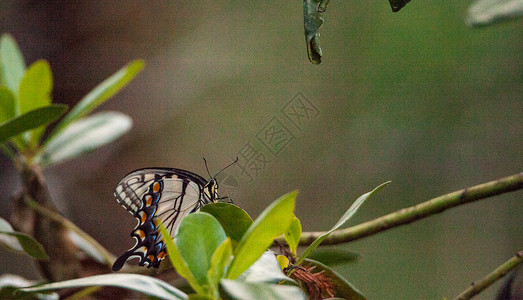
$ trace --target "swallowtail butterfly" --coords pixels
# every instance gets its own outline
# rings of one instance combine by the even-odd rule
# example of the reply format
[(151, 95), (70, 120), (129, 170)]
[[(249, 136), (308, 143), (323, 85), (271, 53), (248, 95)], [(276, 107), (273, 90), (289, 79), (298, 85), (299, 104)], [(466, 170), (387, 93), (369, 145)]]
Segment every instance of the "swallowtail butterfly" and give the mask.
[(161, 221), (170, 233), (171, 237), (175, 235), (178, 225), (183, 217), (200, 209), (203, 205), (225, 199), (226, 197), (220, 198), (218, 194), (218, 184), (215, 178), (221, 171), (208, 181), (199, 175), (185, 170), (172, 168), (146, 168), (133, 171), (124, 177), (118, 184), (114, 194), (120, 204), (137, 219), (138, 223), (130, 235), (135, 238), (136, 244), (117, 259), (112, 267), (114, 271), (120, 270), (128, 259), (138, 257), (140, 266), (154, 267), (158, 268), (160, 263), (167, 255), (166, 247), (160, 232), (157, 220)]

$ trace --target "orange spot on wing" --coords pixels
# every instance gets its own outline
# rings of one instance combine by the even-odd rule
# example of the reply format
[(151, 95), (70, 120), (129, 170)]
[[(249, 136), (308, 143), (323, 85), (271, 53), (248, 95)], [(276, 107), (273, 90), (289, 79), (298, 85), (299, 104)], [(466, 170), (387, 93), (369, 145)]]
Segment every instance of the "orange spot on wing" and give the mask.
[(155, 260), (154, 259), (154, 255), (150, 255), (146, 257), (151, 261)]
[(158, 254), (158, 259), (160, 260), (165, 258), (167, 254), (165, 254), (167, 253), (163, 251)]
[(152, 204), (153, 198), (151, 195), (147, 195), (146, 198), (146, 206), (150, 206)]
[(160, 190), (160, 184), (159, 182), (155, 182), (153, 185), (153, 192), (159, 192)]
[(141, 222), (142, 224), (146, 221), (147, 217), (147, 214), (144, 212), (142, 212), (141, 218)]
[(136, 231), (136, 232), (141, 239), (143, 240), (145, 238), (145, 234), (144, 231), (139, 229), (139, 230)]

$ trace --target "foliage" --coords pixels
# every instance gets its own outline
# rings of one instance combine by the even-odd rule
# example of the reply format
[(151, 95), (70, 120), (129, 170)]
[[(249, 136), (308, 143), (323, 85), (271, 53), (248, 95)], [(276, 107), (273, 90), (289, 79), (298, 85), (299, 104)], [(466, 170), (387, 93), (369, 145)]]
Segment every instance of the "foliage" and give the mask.
[(103, 82), (81, 100), (58, 124), (48, 135), (44, 136), (48, 125), (60, 118), (67, 111), (67, 106), (62, 104), (52, 104), (51, 97), (53, 82), (51, 68), (48, 62), (44, 60), (38, 60), (26, 68), (25, 61), (14, 39), (9, 34), (4, 34), (0, 39), (0, 143), (4, 152), (13, 159), (20, 158), (28, 164), (36, 163), (42, 166), (49, 166), (90, 152), (116, 139), (129, 130), (132, 122), (130, 118), (120, 113), (101, 113), (85, 118), (92, 111), (124, 87), (143, 67), (143, 61), (137, 60), (132, 62)]
[[(300, 255), (299, 246), (303, 241), (301, 221), (294, 213), (297, 191), (291, 192), (274, 201), (254, 220), (243, 210), (229, 203), (215, 203), (203, 207), (200, 212), (188, 215), (181, 221), (177, 236), (173, 240), (160, 223), (159, 226), (168, 249), (170, 263), (188, 283), (194, 293), (188, 294), (169, 284), (153, 277), (135, 274), (106, 274), (36, 285), (24, 279), (9, 277), (0, 278), (0, 298), (19, 298), (30, 297), (56, 299), (58, 295), (47, 292), (64, 289), (110, 286), (137, 291), (156, 298), (171, 299), (305, 299), (311, 285), (329, 287), (328, 291), (319, 289), (321, 297), (342, 297), (348, 299), (366, 299), (360, 291), (329, 266), (355, 260), (357, 254), (340, 251), (314, 252), (322, 242), (348, 222), (365, 201), (384, 186), (387, 182), (358, 198), (331, 229), (317, 236)], [(93, 89), (68, 113), (66, 105), (52, 103), (53, 78), (50, 64), (43, 59), (27, 65), (15, 41), (8, 33), (0, 38), (0, 148), (23, 173), (28, 166), (48, 167), (90, 152), (115, 140), (131, 129), (132, 119), (120, 112), (104, 112), (88, 115), (129, 83), (143, 69), (143, 61), (137, 60), (128, 64)], [(485, 25), (522, 15), (522, 0), (478, 0), (470, 9), (467, 23), (473, 26)], [(304, 26), (309, 60), (317, 65), (321, 62), (322, 52), (319, 41), (319, 32), (329, 0), (303, 0)], [(11, 250), (28, 255), (41, 262), (49, 259), (44, 246), (28, 234), (17, 231), (4, 219), (0, 219), (0, 243)], [(78, 244), (86, 252), (101, 247), (80, 234)], [(269, 250), (275, 239), (282, 236), (288, 245), (279, 245), (283, 253), (277, 254)], [(393, 11), (398, 11), (411, 0), (388, 0)], [(60, 223), (67, 223), (48, 212), (46, 217)], [(44, 211), (49, 208), (40, 208), (35, 204), (34, 209)], [(80, 230), (74, 229), (68, 233), (79, 234)], [(105, 264), (107, 260), (98, 259), (99, 264)], [(54, 127), (50, 126), (63, 117)]]

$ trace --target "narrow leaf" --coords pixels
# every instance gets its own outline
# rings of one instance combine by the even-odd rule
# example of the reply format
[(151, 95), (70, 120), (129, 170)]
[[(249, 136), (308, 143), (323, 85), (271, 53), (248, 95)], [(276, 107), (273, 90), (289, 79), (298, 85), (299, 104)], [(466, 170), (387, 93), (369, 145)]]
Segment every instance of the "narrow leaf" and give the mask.
[(34, 110), (33, 110), (1, 124), (0, 125), (0, 144), (6, 142), (7, 140), (24, 132), (50, 123), (58, 119), (67, 109), (67, 105), (58, 104), (54, 104)]
[(25, 287), (34, 285), (37, 283), (36, 281), (28, 280), (20, 276), (11, 274), (4, 274), (0, 276), (0, 299), (36, 299), (55, 300), (59, 300), (59, 295), (55, 293), (49, 294), (41, 294), (37, 293), (21, 292), (18, 288)]
[(275, 255), (272, 251), (265, 251), (257, 261), (253, 263), (250, 267), (237, 278), (238, 281), (244, 281), (256, 283), (271, 283), (275, 284), (281, 281), (284, 281), (292, 283), (296, 283), (294, 280), (284, 274), (277, 259)]
[(377, 187), (371, 191), (359, 197), (351, 206), (334, 226), (328, 231), (323, 234), (314, 241), (302, 254), (298, 259), (295, 264), (298, 265), (315, 249), (316, 249), (323, 240), (329, 236), (332, 232), (336, 230), (348, 221), (356, 212), (363, 203), (374, 193), (382, 188), (386, 185), (390, 183), (390, 181), (382, 184)]
[(24, 292), (39, 292), (63, 289), (68, 288), (76, 288), (98, 286), (107, 286), (118, 287), (136, 291), (148, 295), (162, 299), (187, 299), (187, 295), (181, 291), (161, 280), (149, 276), (134, 274), (123, 274), (108, 274), (98, 275), (76, 279), (35, 286), (19, 289)]
[(43, 260), (47, 260), (48, 257), (44, 250), (43, 246), (30, 236), (24, 233), (14, 231), (11, 225), (4, 219), (0, 217), (0, 243), (10, 249), (27, 254), (37, 259)]
[(191, 272), (186, 262), (182, 257), (176, 244), (170, 236), (169, 232), (165, 228), (163, 224), (160, 224), (159, 227), (163, 238), (167, 248), (168, 253), (168, 257), (171, 263), (176, 270), (180, 276), (184, 277), (193, 289), (195, 291), (201, 294), (205, 294), (206, 291), (200, 286)]
[(232, 280), (222, 279), (220, 283), (222, 290), (221, 295), (223, 299), (253, 299), (276, 300), (291, 299), (295, 300), (306, 299), (306, 295), (299, 287), (286, 285), (282, 285), (259, 283), (244, 282)]
[(285, 230), (284, 235), (285, 238), (293, 255), (296, 256), (297, 254), (297, 248), (300, 240), (302, 229), (300, 221), (295, 215), (289, 227)]
[(409, 0), (389, 0), (389, 2), (391, 6), (393, 12), (397, 12), (401, 9), (408, 3), (411, 1)]
[(40, 153), (35, 156), (35, 161), (43, 166), (46, 166), (59, 163), (72, 158), (87, 154), (102, 146), (115, 140), (132, 128), (132, 119), (124, 114), (116, 112), (101, 112), (77, 121), (71, 124), (57, 135), (53, 136), (45, 145)]
[(507, 20), (519, 17), (523, 15), (523, 0), (477, 0), (469, 7), (466, 20), (466, 24), (470, 26), (484, 26)]
[(9, 120), (15, 117), (16, 115), (16, 107), (15, 98), (12, 92), (5, 86), (0, 86), (0, 124)]
[(224, 275), (229, 264), (232, 258), (232, 246), (231, 239), (227, 238), (215, 251), (212, 256), (211, 260), (211, 264), (208, 273), (208, 278), (212, 289), (217, 293), (218, 291), (218, 285), (220, 280)]
[(335, 295), (344, 299), (359, 300), (366, 300), (365, 296), (356, 288), (352, 284), (339, 274), (332, 269), (325, 265), (317, 261), (307, 259), (306, 262), (308, 266), (311, 265), (315, 266), (314, 273), (323, 271), (324, 275), (330, 278), (335, 290)]
[(130, 82), (144, 66), (144, 62), (140, 60), (133, 61), (105, 80), (85, 96), (64, 118), (58, 125), (54, 132), (50, 135), (54, 135), (62, 130), (69, 124), (85, 116), (102, 104)]
[[(16, 42), (12, 36), (8, 34), (3, 34), (0, 39), (0, 84), (6, 85), (11, 91), (15, 95), (15, 99), (17, 99), (17, 95), (21, 81), (25, 72), (25, 62), (22, 54)], [(17, 115), (19, 112), (19, 106), (17, 103), (16, 108)]]
[[(32, 64), (26, 71), (21, 81), (19, 88), (19, 97), (20, 113), (22, 114), (35, 109), (46, 106), (51, 105), (51, 94), (53, 83), (52, 73), (49, 63), (44, 60), (39, 60)], [(31, 148), (35, 148), (37, 145), (39, 140), (45, 129), (45, 127), (41, 127), (24, 134), (24, 138)]]
[(225, 233), (219, 222), (211, 215), (203, 212), (190, 214), (183, 218), (180, 224), (175, 240), (179, 252), (186, 263), (190, 271), (200, 286), (204, 286), (209, 285), (207, 274), (211, 266), (212, 256), (216, 250), (227, 238)]
[(261, 213), (261, 214), (253, 223), (249, 228), (240, 241), (235, 251), (234, 258), (229, 268), (226, 278), (231, 279), (236, 279), (242, 273), (262, 255), (272, 243), (274, 238), (282, 234), (289, 226), (294, 215), (295, 199), (298, 191), (294, 191), (281, 197), (275, 201)]
[(214, 216), (218, 220), (225, 231), (226, 235), (231, 238), (232, 242), (233, 249), (235, 249), (237, 244), (241, 239), (249, 227), (253, 222), (250, 216), (242, 209), (235, 205), (228, 203), (214, 203), (203, 206), (200, 211), (208, 213)]
[(325, 9), (325, 5), (321, 4), (326, 0), (304, 0), (303, 4), (304, 16), (304, 28), (307, 47), (308, 57), (310, 61), (314, 64), (320, 64), (321, 62), (322, 52), (319, 41), (320, 34), (319, 31), (322, 26), (324, 22), (323, 16)]

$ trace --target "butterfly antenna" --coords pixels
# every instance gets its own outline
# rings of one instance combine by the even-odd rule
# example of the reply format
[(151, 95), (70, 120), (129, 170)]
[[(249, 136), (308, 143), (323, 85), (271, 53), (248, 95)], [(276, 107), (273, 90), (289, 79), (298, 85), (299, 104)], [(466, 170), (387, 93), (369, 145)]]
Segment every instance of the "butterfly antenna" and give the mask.
[(209, 171), (206, 159), (203, 157), (204, 163), (207, 171), (210, 178), (213, 178)]
[(238, 162), (238, 157), (236, 157), (236, 158), (232, 163), (225, 167), (217, 173), (214, 177), (216, 177), (223, 171), (233, 165)]

